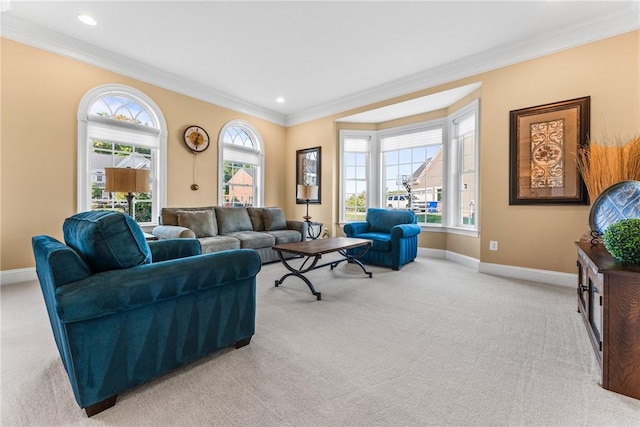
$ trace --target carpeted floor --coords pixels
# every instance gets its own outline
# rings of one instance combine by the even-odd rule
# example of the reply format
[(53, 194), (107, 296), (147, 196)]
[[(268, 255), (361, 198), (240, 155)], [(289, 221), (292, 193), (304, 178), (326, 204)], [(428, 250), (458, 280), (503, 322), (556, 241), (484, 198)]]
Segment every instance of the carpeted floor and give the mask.
[(125, 425), (308, 426), (404, 426), (425, 425), (496, 426), (640, 426), (640, 401), (601, 389), (598, 368), (576, 306), (575, 289), (512, 280), (480, 274), (445, 260), (420, 258), (398, 272), (370, 266), (374, 278), (368, 279), (357, 266), (342, 265), (332, 272), (327, 267), (309, 274), (323, 298), (317, 302), (302, 281), (290, 277), (278, 289), (272, 285), (286, 270), (279, 264), (265, 265), (259, 274), (256, 333), (250, 345), (238, 350), (227, 349), (119, 396), (116, 406), (89, 419), (76, 404), (53, 341), (37, 282), (2, 286), (1, 425)]

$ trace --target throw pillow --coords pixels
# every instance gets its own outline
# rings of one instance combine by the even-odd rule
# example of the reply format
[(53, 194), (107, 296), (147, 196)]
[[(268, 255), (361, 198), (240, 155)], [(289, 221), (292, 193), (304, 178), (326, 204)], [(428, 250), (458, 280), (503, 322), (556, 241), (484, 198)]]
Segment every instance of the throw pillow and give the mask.
[(247, 210), (253, 227), (253, 231), (262, 232), (260, 231), (265, 231), (265, 228), (262, 213), (262, 208), (248, 207), (247, 206)]
[(265, 229), (267, 231), (283, 230), (287, 229), (287, 225), (285, 216), (283, 212), (280, 208), (263, 208), (263, 217)]
[(193, 232), (197, 238), (206, 237), (212, 237), (217, 235), (217, 225), (214, 220), (213, 215), (213, 211), (209, 210), (205, 210), (201, 211), (178, 211), (177, 214), (178, 226), (185, 227), (193, 231)]
[(151, 250), (140, 227), (133, 218), (122, 213), (110, 211), (90, 211), (79, 213), (65, 220), (63, 226), (64, 239), (67, 245), (72, 248), (83, 257), (95, 272), (129, 268), (139, 265), (151, 263)]
[(242, 207), (215, 207), (215, 211), (218, 222), (218, 234), (226, 234), (238, 231), (252, 231), (252, 224), (246, 208)]

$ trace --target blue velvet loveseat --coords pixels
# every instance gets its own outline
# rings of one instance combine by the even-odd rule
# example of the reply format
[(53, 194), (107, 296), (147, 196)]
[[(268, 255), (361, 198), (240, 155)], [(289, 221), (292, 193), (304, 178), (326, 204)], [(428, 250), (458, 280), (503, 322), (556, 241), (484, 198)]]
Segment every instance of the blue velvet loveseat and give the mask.
[(390, 267), (394, 270), (398, 270), (405, 264), (414, 260), (417, 255), (418, 239), (421, 229), (417, 223), (417, 219), (413, 211), (375, 208), (368, 208), (365, 221), (352, 222), (345, 225), (343, 229), (347, 237), (352, 237), (373, 240), (372, 248), (359, 260), (365, 263)]
[(32, 237), (37, 272), (56, 344), (79, 406), (90, 416), (114, 405), (118, 394), (222, 348), (232, 346), (240, 347), (249, 344), (255, 328), (255, 292), (256, 276), (262, 265), (255, 250), (241, 249), (202, 255), (200, 243), (195, 239), (177, 239), (147, 242), (137, 223), (130, 216), (108, 211), (82, 212), (66, 220), (63, 227), (66, 245), (51, 237), (43, 235)]

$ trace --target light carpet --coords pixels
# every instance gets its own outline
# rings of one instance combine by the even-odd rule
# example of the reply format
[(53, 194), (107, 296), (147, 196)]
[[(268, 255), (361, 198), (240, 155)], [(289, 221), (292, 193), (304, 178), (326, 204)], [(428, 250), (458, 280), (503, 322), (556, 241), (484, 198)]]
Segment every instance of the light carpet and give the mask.
[(1, 425), (130, 425), (134, 426), (177, 425), (256, 426), (407, 426), (428, 425), (493, 426), (640, 426), (640, 401), (600, 388), (598, 367), (576, 305), (575, 289), (482, 275), (445, 260), (420, 258), (397, 272), (374, 266), (371, 280), (356, 266), (343, 264), (333, 271), (326, 267), (308, 274), (323, 297), (318, 302), (301, 280), (289, 277), (278, 289), (273, 284), (286, 270), (279, 264), (264, 265), (258, 277), (256, 333), (250, 345), (240, 349), (226, 349), (119, 396), (116, 406), (88, 419), (77, 405), (56, 349), (37, 281), (2, 286)]

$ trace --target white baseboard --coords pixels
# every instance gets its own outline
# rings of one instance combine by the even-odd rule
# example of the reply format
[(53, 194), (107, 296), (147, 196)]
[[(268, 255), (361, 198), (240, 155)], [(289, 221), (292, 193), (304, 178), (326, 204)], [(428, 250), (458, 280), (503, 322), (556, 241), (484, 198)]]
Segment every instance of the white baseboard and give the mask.
[(15, 283), (28, 281), (37, 280), (36, 268), (32, 267), (30, 268), (16, 269), (12, 270), (0, 271), (0, 285), (6, 285)]
[(569, 287), (577, 287), (577, 274), (566, 273), (505, 265), (488, 263), (480, 263), (479, 272), (499, 276), (550, 284), (555, 285)]
[[(424, 248), (418, 248), (418, 255), (422, 257), (446, 259), (481, 273), (518, 279), (569, 287), (575, 287), (577, 282), (577, 275), (573, 274), (551, 271), (497, 264), (489, 263), (482, 263), (478, 259), (450, 251), (438, 249)], [(0, 271), (0, 285), (4, 285), (26, 281), (37, 280), (37, 276), (34, 268), (29, 268)]]
[(544, 270), (481, 262), (478, 259), (450, 251), (437, 249), (423, 248), (418, 248), (418, 252), (419, 256), (442, 259), (446, 259), (481, 273), (517, 279), (568, 287), (575, 287), (577, 282), (577, 275), (573, 274)]

